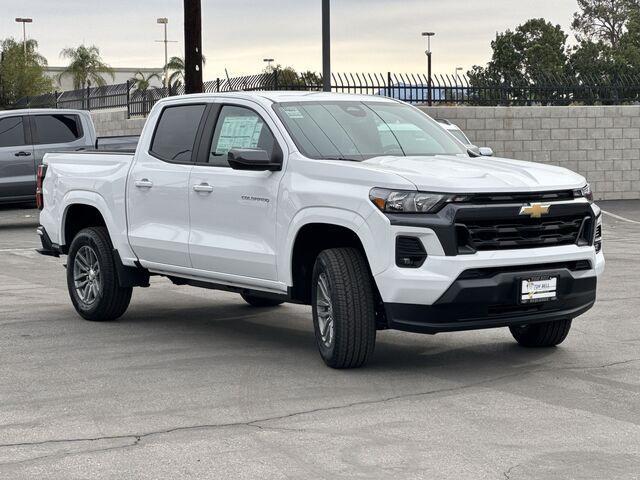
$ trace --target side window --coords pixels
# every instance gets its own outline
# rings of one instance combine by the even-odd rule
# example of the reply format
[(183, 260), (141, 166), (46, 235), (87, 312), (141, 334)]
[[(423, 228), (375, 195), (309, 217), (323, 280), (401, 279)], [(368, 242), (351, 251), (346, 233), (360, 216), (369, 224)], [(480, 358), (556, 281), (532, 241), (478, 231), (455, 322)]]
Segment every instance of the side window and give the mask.
[(70, 143), (82, 137), (82, 133), (79, 119), (77, 115), (59, 114), (54, 114), (50, 115), (33, 115), (32, 120), (37, 133), (36, 144), (47, 144)]
[(24, 126), (22, 117), (9, 117), (0, 119), (0, 148), (2, 147), (21, 146), (26, 144)]
[(210, 148), (209, 163), (216, 166), (228, 167), (227, 154), (232, 148), (249, 148), (265, 150), (272, 157), (275, 145), (274, 136), (260, 116), (255, 112), (247, 108), (234, 106), (223, 106), (220, 112)]
[(190, 162), (192, 158), (192, 153), (198, 128), (205, 109), (205, 105), (181, 105), (168, 107), (164, 109), (159, 119), (151, 146), (150, 152), (161, 159), (172, 162)]

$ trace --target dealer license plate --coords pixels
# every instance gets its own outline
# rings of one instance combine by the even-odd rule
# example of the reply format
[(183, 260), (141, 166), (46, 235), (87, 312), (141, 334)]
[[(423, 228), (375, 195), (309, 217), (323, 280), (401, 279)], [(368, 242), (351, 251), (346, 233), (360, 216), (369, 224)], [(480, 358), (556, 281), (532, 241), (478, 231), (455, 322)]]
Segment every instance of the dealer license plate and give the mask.
[(530, 278), (522, 279), (520, 293), (520, 302), (524, 304), (529, 303), (536, 303), (557, 300), (557, 289), (558, 277), (532, 277)]

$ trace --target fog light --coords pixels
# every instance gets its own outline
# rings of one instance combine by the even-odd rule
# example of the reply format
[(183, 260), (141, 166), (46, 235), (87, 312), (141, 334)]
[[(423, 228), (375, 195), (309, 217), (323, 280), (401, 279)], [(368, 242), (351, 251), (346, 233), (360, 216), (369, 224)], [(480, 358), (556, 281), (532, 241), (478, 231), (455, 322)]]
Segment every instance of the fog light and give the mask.
[(427, 254), (420, 239), (415, 237), (403, 236), (399, 236), (396, 240), (396, 266), (403, 268), (418, 268), (422, 266), (427, 257)]

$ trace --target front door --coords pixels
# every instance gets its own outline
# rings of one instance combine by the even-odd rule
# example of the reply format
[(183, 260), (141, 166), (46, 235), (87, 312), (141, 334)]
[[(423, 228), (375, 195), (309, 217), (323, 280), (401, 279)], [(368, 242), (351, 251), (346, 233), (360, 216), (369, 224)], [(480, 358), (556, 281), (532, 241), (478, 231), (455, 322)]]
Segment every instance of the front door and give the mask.
[(283, 141), (278, 142), (274, 134), (279, 135), (274, 124), (259, 106), (238, 100), (230, 103), (217, 104), (212, 110), (213, 121), (209, 120), (203, 134), (198, 160), (191, 173), (189, 190), (191, 231), (190, 236), (190, 255), (193, 268), (218, 274), (220, 279), (232, 281), (234, 276), (270, 280), (277, 280), (276, 261), (276, 213), (278, 188), (283, 172), (257, 172), (232, 170), (227, 161), (227, 153), (232, 148), (255, 148), (265, 150), (272, 155), (282, 155)]
[(127, 182), (127, 208), (130, 245), (144, 266), (148, 267), (152, 264), (185, 267), (191, 267), (188, 249), (189, 229), (189, 179), (193, 164), (194, 148), (198, 130), (206, 108), (206, 104), (180, 104), (166, 107), (160, 113), (155, 132), (148, 151), (139, 148)]
[(25, 200), (31, 197), (35, 198), (36, 176), (34, 158), (27, 117), (18, 115), (19, 116), (0, 117), (0, 200)]

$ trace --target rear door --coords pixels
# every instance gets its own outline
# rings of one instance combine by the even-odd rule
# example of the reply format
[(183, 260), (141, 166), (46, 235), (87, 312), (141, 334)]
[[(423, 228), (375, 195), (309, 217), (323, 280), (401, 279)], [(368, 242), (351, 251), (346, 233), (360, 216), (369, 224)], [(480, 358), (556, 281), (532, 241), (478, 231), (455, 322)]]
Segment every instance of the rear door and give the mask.
[(21, 115), (0, 117), (0, 200), (26, 199), (35, 195), (35, 170), (33, 148), (31, 144), (28, 117)]
[(189, 177), (193, 166), (195, 146), (207, 105), (203, 103), (169, 105), (160, 112), (153, 137), (147, 149), (139, 148), (136, 153), (135, 162), (130, 171), (127, 183), (127, 208), (130, 245), (144, 266), (161, 265), (187, 267), (191, 265), (188, 248), (189, 230)]
[(35, 162), (35, 166), (41, 164), (43, 158), (46, 153), (57, 151), (74, 151), (86, 147), (85, 133), (79, 115), (71, 113), (49, 113), (47, 114), (31, 114), (30, 116), (34, 147)]

